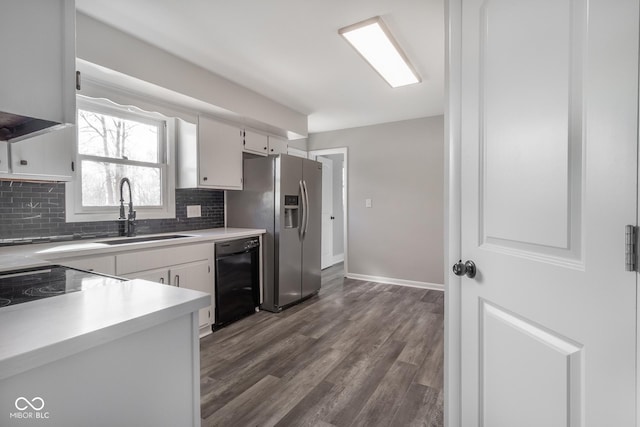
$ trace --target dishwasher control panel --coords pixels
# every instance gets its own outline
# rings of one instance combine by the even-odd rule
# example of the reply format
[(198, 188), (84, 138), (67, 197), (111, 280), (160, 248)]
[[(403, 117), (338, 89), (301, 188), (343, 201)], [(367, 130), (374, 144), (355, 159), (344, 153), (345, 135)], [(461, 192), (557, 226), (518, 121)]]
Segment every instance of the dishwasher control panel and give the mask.
[(227, 255), (244, 252), (254, 249), (259, 248), (260, 245), (258, 237), (253, 237), (251, 238), (246, 238), (224, 242), (220, 242), (215, 244), (215, 248), (216, 256)]

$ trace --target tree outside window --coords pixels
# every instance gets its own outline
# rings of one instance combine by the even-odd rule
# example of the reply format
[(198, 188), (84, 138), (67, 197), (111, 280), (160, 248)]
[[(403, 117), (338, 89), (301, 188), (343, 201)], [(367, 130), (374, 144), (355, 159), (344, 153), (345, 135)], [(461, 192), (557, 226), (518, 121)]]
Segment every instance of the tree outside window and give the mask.
[(106, 112), (99, 108), (78, 108), (78, 152), (81, 174), (81, 206), (86, 207), (114, 207), (120, 205), (119, 190), (119, 182), (124, 177), (130, 178), (134, 205), (140, 207), (155, 207), (163, 205), (163, 193), (164, 122), (133, 114), (128, 112), (121, 114)]

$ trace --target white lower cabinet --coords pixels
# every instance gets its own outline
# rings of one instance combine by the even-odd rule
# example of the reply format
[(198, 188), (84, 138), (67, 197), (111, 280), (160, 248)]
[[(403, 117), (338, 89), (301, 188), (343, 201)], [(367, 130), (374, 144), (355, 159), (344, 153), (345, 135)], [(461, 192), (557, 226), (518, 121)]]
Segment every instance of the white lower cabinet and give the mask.
[(126, 274), (124, 277), (131, 279), (139, 279), (146, 280), (163, 284), (169, 284), (169, 270), (166, 268), (157, 269), (144, 271), (140, 272)]
[(125, 251), (113, 255), (95, 256), (61, 259), (50, 259), (51, 262), (75, 268), (132, 279), (141, 279), (173, 286), (177, 286), (212, 294), (212, 305), (199, 310), (199, 323), (201, 336), (211, 332), (211, 318), (214, 308), (213, 244), (196, 244), (145, 250)]
[[(118, 276), (134, 279), (142, 279), (209, 293), (213, 295), (214, 287), (214, 280), (212, 264), (213, 254), (213, 244), (197, 244), (156, 249), (132, 251), (116, 255), (116, 272)], [(200, 309), (199, 316), (199, 323), (201, 335), (211, 333), (211, 320), (212, 306)], [(212, 305), (214, 300), (212, 296)]]
[[(129, 273), (123, 276), (130, 279), (141, 279), (174, 286), (211, 293), (213, 284), (210, 268), (209, 260), (201, 260), (199, 261), (157, 269), (133, 273)], [(211, 307), (207, 307), (200, 310), (199, 315), (199, 324), (201, 331), (211, 325)]]

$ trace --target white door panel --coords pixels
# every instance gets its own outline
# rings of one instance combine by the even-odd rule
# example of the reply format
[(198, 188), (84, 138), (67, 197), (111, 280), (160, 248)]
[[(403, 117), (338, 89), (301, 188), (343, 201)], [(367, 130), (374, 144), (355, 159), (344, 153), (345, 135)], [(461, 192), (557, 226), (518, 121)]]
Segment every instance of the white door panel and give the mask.
[(635, 426), (636, 378), (636, 275), (624, 271), (624, 225), (636, 223), (638, 32), (638, 0), (574, 0), (489, 0), (462, 0), (461, 131), (461, 209), (462, 257), (477, 262), (478, 275), (461, 281), (461, 424), (466, 427), (557, 426)]
[(333, 255), (333, 167), (333, 161), (328, 158), (319, 156), (315, 159), (322, 163), (322, 231), (321, 244), (322, 248), (321, 257), (321, 268), (323, 269), (332, 265)]

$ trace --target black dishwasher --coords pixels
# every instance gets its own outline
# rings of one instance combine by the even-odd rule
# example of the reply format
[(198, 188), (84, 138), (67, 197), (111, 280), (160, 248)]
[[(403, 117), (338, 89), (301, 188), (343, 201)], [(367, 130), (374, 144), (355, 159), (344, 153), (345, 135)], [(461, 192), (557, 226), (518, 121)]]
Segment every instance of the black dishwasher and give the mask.
[(214, 328), (218, 328), (255, 312), (260, 303), (259, 276), (259, 239), (256, 237), (225, 242), (216, 243), (215, 248), (216, 271), (215, 290), (215, 321)]

